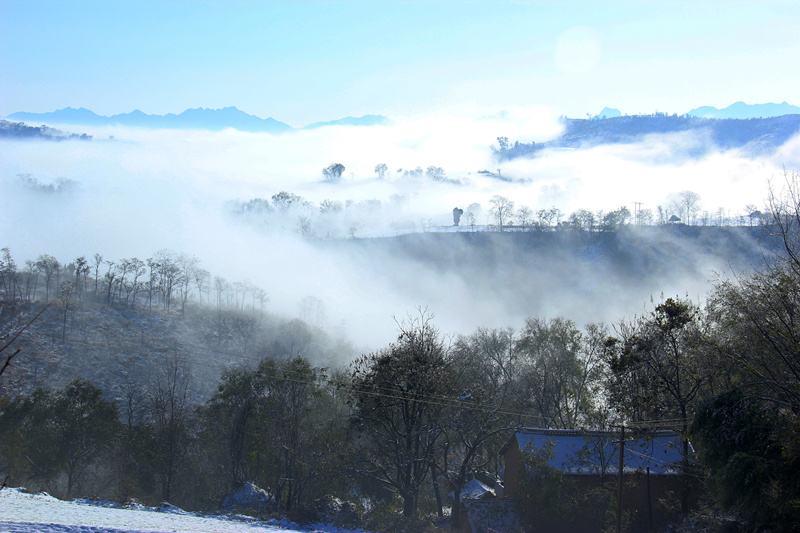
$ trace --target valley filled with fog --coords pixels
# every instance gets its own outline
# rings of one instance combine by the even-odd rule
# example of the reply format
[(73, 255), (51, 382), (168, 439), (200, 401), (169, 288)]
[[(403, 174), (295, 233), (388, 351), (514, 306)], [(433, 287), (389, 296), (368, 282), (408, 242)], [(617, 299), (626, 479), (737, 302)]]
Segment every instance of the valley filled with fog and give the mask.
[[(770, 183), (782, 180), (782, 169), (800, 164), (800, 140), (795, 137), (769, 151), (717, 148), (702, 130), (639, 136), (630, 142), (567, 148), (544, 148), (531, 157), (497, 158), (497, 137), (544, 144), (563, 133), (564, 123), (545, 108), (501, 113), (449, 114), (394, 119), (383, 125), (326, 127), (275, 134), (236, 131), (166, 130), (111, 127), (79, 127), (94, 137), (90, 142), (5, 141), (0, 156), (3, 243), (23, 262), (49, 252), (64, 261), (98, 252), (111, 259), (147, 255), (163, 248), (196, 256), (212, 273), (256, 284), (268, 293), (270, 310), (289, 317), (304, 315), (304, 302), (315, 301), (317, 325), (352, 339), (360, 346), (373, 347), (392, 338), (396, 319), (423, 307), (435, 314), (442, 330), (455, 335), (480, 326), (517, 327), (529, 316), (567, 316), (577, 321), (616, 320), (643, 312), (658, 295), (683, 295), (701, 302), (711, 281), (756, 267), (777, 244), (762, 230), (727, 227), (732, 239), (658, 225), (657, 215), (682, 214), (679, 193), (690, 190), (698, 195), (692, 213), (694, 225), (752, 225), (745, 207), (764, 209)], [(596, 232), (569, 239), (552, 231), (577, 210), (607, 213), (622, 207), (648, 215), (613, 237)], [(518, 213), (527, 206), (531, 225), (499, 233), (490, 202), (497, 194), (514, 202), (506, 224), (519, 226)], [(536, 224), (537, 211), (558, 209), (546, 236)], [(334, 162), (345, 166), (339, 180), (326, 180), (321, 171)], [(453, 229), (452, 208), (468, 211)], [(290, 193), (280, 206), (272, 197), (280, 192)], [(382, 178), (375, 170), (383, 162)]]
[(262, 2), (125, 0), (0, 0), (0, 531), (115, 531), (399, 533), (800, 532), (800, 101), (800, 73), (789, 60), (800, 55), (800, 2), (624, 2), (496, 0), (303, 0)]

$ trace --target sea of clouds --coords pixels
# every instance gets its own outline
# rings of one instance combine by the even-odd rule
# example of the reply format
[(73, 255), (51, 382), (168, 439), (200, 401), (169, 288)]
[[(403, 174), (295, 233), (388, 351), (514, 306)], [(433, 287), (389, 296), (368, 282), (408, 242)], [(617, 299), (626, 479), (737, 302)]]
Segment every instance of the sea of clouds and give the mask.
[[(94, 135), (91, 142), (0, 141), (0, 246), (9, 246), (21, 262), (47, 252), (65, 260), (98, 252), (109, 257), (147, 256), (159, 249), (169, 249), (196, 255), (207, 269), (233, 279), (246, 279), (268, 290), (274, 311), (296, 316), (300, 303), (311, 294), (325, 305), (327, 323), (369, 347), (391, 339), (395, 326), (392, 319), (427, 305), (436, 315), (443, 330), (462, 333), (480, 325), (518, 326), (526, 315), (574, 314), (577, 321), (589, 320), (585, 302), (620, 288), (576, 286), (574, 276), (529, 269), (527, 281), (541, 288), (541, 297), (529, 303), (506, 302), (509, 288), (524, 281), (518, 278), (479, 282), (454, 272), (426, 267), (418, 261), (388, 254), (364, 258), (347, 247), (324, 246), (293, 231), (274, 231), (242, 222), (230, 214), (230, 203), (287, 191), (299, 195), (315, 205), (326, 199), (342, 202), (380, 201), (380, 209), (362, 223), (356, 236), (392, 235), (397, 227), (421, 228), (450, 224), (452, 207), (478, 203), (483, 207), (481, 224), (489, 222), (489, 200), (499, 194), (534, 209), (556, 207), (567, 213), (580, 208), (606, 211), (638, 202), (649, 209), (667, 205), (676, 192), (690, 190), (700, 194), (702, 211), (742, 213), (746, 205), (764, 206), (770, 180), (779, 180), (784, 168), (800, 168), (800, 140), (796, 137), (772, 153), (757, 155), (741, 150), (696, 150), (710, 142), (700, 133), (649, 136), (635, 143), (540, 151), (536, 157), (497, 162), (490, 148), (501, 134), (513, 140), (543, 142), (558, 136), (563, 129), (557, 114), (546, 108), (497, 111), (475, 110), (393, 118), (388, 125), (362, 127), (329, 127), (278, 134), (244, 132), (61, 127)], [(669, 280), (661, 290), (700, 293), (722, 264), (707, 264), (696, 278)], [(635, 287), (608, 313), (635, 313), (658, 287), (651, 283)], [(451, 182), (404, 176), (403, 170), (442, 166)], [(27, 186), (18, 176), (27, 174), (42, 185), (65, 179), (76, 183), (58, 194)], [(337, 161), (347, 167), (339, 184), (324, 182), (320, 169)], [(375, 178), (374, 166), (384, 162), (390, 170), (385, 180)], [(479, 174), (479, 170), (498, 171), (507, 181)]]

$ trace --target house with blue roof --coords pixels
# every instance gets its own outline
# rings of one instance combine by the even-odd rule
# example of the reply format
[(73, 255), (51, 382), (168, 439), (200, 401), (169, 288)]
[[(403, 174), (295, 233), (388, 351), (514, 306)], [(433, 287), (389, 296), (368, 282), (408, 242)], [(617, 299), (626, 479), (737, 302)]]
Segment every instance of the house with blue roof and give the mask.
[[(552, 531), (553, 524), (542, 525), (534, 523), (541, 509), (530, 509), (525, 500), (544, 476), (537, 477), (535, 470), (545, 468), (568, 481), (574, 492), (603, 491), (609, 496), (604, 501), (615, 504), (620, 460), (620, 433), (613, 431), (598, 431), (523, 428), (516, 431), (501, 450), (503, 458), (503, 497), (520, 502), (520, 517), (526, 531)], [(670, 504), (684, 488), (683, 459), (683, 437), (674, 431), (646, 431), (626, 434), (623, 450), (623, 511), (630, 522), (631, 531), (647, 531), (674, 518), (674, 507)], [(580, 519), (570, 521), (564, 531), (599, 531), (602, 524), (597, 523), (603, 510), (580, 509)]]

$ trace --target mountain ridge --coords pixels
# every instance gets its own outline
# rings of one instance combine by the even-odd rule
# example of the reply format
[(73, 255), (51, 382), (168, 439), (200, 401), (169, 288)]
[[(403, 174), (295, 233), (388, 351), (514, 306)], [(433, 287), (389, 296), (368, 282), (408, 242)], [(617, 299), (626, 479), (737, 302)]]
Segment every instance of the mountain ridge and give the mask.
[(328, 121), (316, 122), (300, 128), (295, 128), (272, 117), (263, 118), (245, 112), (232, 105), (221, 108), (208, 108), (200, 107), (187, 109), (179, 113), (149, 114), (137, 109), (124, 113), (109, 115), (100, 115), (89, 109), (82, 107), (67, 107), (48, 112), (16, 112), (8, 115), (8, 119), (25, 122), (98, 126), (113, 125), (158, 128), (220, 130), (230, 128), (242, 131), (280, 133), (297, 129), (312, 129), (331, 126), (369, 126), (389, 123), (386, 116), (370, 114), (361, 116), (349, 116)]
[(365, 126), (384, 125), (389, 123), (389, 119), (383, 115), (367, 114), (368, 115), (356, 116), (348, 116), (333, 120), (316, 122), (307, 125), (302, 129), (316, 129), (321, 127), (334, 126)]
[(7, 118), (31, 122), (48, 122), (61, 124), (141, 126), (155, 128), (174, 128), (178, 129), (195, 128), (214, 130), (230, 128), (248, 131), (280, 132), (290, 130), (290, 126), (271, 117), (261, 118), (244, 112), (232, 106), (217, 109), (207, 108), (189, 108), (178, 114), (170, 113), (162, 115), (145, 113), (137, 109), (130, 112), (105, 116), (83, 107), (77, 108), (68, 107), (49, 112), (38, 113), (20, 112), (13, 113)]
[[(772, 102), (749, 104), (743, 101), (737, 101), (725, 107), (718, 108), (713, 106), (707, 105), (694, 108), (684, 113), (685, 116), (700, 118), (723, 119), (737, 119), (770, 118), (793, 114), (800, 114), (800, 108), (785, 101), (778, 103)], [(619, 109), (607, 106), (597, 114), (591, 118), (615, 118), (623, 115)], [(639, 116), (642, 114), (634, 114), (633, 116)]]
[(738, 101), (723, 108), (717, 108), (713, 106), (702, 106), (688, 111), (686, 115), (702, 118), (733, 119), (767, 118), (793, 114), (800, 114), (800, 107), (792, 105), (785, 101), (780, 103), (770, 103), (748, 104), (742, 101)]
[(800, 132), (800, 114), (783, 115), (775, 117), (740, 119), (720, 119), (704, 118), (682, 115), (653, 114), (649, 115), (628, 115), (606, 118), (575, 119), (567, 118), (561, 119), (565, 129), (559, 137), (545, 142), (512, 142), (503, 136), (501, 146), (493, 148), (496, 158), (501, 161), (524, 157), (533, 157), (541, 150), (554, 148), (565, 149), (583, 148), (607, 144), (623, 144), (639, 142), (649, 135), (668, 134), (696, 134), (695, 142), (682, 148), (687, 155), (698, 156), (712, 149), (743, 149), (752, 154), (769, 153)]

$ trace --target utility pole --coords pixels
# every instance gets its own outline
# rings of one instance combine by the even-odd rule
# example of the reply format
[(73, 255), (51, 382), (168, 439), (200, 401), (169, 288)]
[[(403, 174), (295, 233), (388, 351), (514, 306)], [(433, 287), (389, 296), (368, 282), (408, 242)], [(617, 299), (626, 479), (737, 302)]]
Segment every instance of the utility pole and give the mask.
[(617, 533), (622, 533), (622, 511), (624, 478), (623, 474), (624, 468), (624, 458), (625, 436), (625, 427), (624, 424), (619, 426), (620, 430), (619, 451), (619, 457), (618, 488), (617, 511)]
[(650, 479), (650, 469), (649, 465), (646, 469), (647, 496), (648, 504), (648, 513), (649, 531), (652, 533), (654, 532), (653, 514), (652, 501)]
[(635, 225), (640, 225), (641, 223), (640, 216), (641, 212), (642, 202), (634, 202), (634, 221)]

